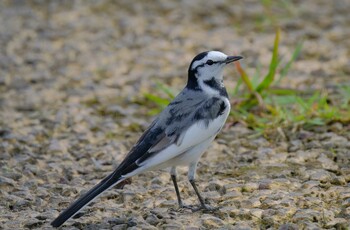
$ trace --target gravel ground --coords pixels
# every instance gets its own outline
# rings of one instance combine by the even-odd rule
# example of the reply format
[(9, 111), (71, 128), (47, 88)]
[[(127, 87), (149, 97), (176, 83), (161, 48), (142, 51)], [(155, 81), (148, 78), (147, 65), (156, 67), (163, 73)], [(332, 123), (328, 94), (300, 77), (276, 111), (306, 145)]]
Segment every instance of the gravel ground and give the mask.
[[(47, 229), (53, 218), (80, 194), (88, 189), (115, 168), (152, 119), (148, 114), (150, 104), (145, 106), (144, 93), (153, 91), (157, 80), (179, 90), (185, 84), (188, 65), (194, 55), (204, 50), (220, 49), (227, 53), (242, 54), (245, 58), (242, 63), (248, 71), (253, 73), (259, 62), (264, 70), (269, 65), (274, 34), (273, 23), (281, 25), (282, 31), (281, 53), (289, 56), (299, 40), (305, 38), (302, 54), (281, 85), (301, 89), (331, 90), (338, 84), (349, 83), (350, 67), (350, 4), (349, 0), (325, 1), (284, 1), (289, 7), (277, 4), (270, 8), (263, 6), (260, 1), (177, 1), (119, 1), (115, 4), (108, 1), (18, 1), (0, 1), (0, 166), (0, 229)], [(253, 131), (240, 124), (225, 128), (200, 162), (198, 184), (209, 204), (221, 207), (216, 213), (192, 212), (185, 210), (177, 210), (176, 196), (169, 175), (165, 172), (149, 172), (134, 178), (132, 183), (122, 190), (112, 189), (98, 200), (83, 217), (67, 223), (63, 229), (294, 229), (350, 229), (350, 125), (335, 123), (328, 126), (307, 130), (284, 130), (283, 135), (256, 136)], [(197, 201), (183, 170), (179, 184), (185, 203), (194, 205)], [(232, 66), (227, 72), (226, 85), (229, 89), (234, 87), (238, 76)]]

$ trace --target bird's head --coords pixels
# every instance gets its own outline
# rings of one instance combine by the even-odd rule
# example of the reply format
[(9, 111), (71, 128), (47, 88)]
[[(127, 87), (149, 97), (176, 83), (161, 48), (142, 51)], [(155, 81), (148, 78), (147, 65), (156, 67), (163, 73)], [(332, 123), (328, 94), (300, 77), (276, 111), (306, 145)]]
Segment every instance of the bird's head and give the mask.
[(206, 51), (208, 52), (203, 52), (197, 55), (192, 61), (189, 67), (188, 74), (188, 87), (193, 86), (198, 84), (198, 81), (206, 81), (210, 80), (214, 78), (218, 81), (222, 81), (223, 75), (223, 70), (225, 66), (229, 63), (242, 59), (244, 57), (238, 56), (229, 56), (221, 52), (217, 51)]

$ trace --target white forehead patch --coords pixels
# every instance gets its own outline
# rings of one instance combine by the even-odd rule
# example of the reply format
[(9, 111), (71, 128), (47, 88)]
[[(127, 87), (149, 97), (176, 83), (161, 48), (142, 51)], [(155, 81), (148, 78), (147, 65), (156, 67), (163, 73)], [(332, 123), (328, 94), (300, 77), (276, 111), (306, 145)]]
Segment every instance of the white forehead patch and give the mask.
[(209, 53), (208, 51), (207, 58), (212, 60), (215, 61), (222, 61), (226, 59), (227, 57), (227, 55), (221, 52), (217, 51), (210, 51)]
[(215, 62), (218, 61), (224, 61), (227, 57), (227, 55), (221, 52), (217, 51), (209, 51), (205, 57), (200, 60), (198, 60), (192, 63), (192, 68), (190, 69), (194, 69), (198, 66), (203, 64), (207, 62), (207, 60), (211, 60)]

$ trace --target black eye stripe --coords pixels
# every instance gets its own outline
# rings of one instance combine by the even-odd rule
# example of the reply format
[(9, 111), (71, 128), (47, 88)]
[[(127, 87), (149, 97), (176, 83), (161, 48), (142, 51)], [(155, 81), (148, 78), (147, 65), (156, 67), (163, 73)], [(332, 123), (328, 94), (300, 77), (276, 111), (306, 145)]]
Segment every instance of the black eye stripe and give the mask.
[(209, 59), (210, 60), (207, 60), (206, 64), (211, 65), (215, 63), (215, 62)]

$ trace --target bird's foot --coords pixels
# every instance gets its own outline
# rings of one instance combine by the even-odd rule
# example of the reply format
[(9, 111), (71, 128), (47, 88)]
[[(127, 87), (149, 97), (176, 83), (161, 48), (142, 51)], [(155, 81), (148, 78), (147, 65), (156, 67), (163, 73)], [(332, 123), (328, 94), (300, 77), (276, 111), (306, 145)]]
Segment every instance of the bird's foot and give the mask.
[(185, 205), (181, 204), (180, 206), (179, 204), (179, 209), (185, 209), (194, 210), (192, 209), (197, 208), (193, 205)]
[(202, 204), (198, 206), (197, 205), (196, 209), (192, 210), (195, 212), (196, 211), (201, 211), (201, 210), (205, 212), (213, 212), (218, 210), (220, 208), (218, 207), (214, 207), (207, 204)]
[(181, 202), (182, 203), (179, 203), (177, 208), (173, 207), (169, 209), (172, 211), (181, 212), (184, 212), (186, 210), (193, 210), (195, 207), (192, 205), (185, 205)]

